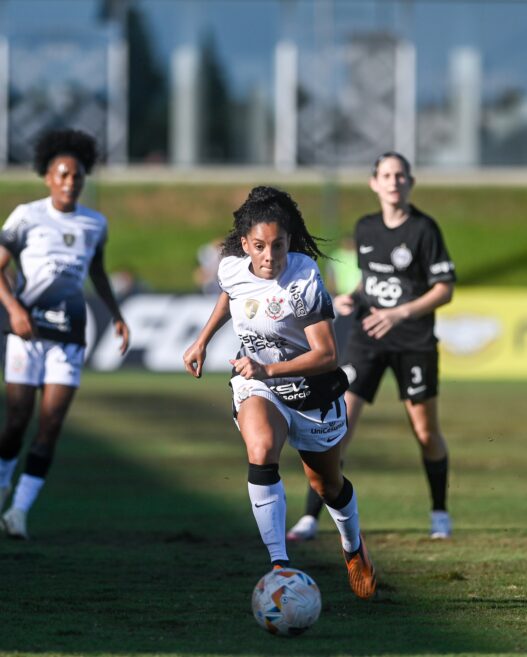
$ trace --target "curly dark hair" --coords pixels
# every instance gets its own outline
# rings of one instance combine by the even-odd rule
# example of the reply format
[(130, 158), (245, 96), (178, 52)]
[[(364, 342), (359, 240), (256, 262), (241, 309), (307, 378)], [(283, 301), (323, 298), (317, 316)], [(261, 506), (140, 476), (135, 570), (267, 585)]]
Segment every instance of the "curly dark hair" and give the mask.
[(34, 156), (34, 168), (40, 177), (46, 175), (49, 165), (54, 158), (60, 155), (69, 155), (75, 157), (84, 167), (86, 174), (90, 173), (98, 157), (98, 152), (95, 138), (87, 133), (80, 130), (68, 129), (63, 130), (53, 130), (42, 135), (38, 140), (35, 147)]
[(221, 253), (222, 257), (229, 256), (246, 257), (240, 239), (247, 236), (252, 227), (260, 223), (277, 223), (291, 238), (289, 251), (303, 253), (315, 260), (319, 257), (328, 257), (318, 248), (317, 241), (325, 241), (324, 239), (312, 236), (308, 231), (301, 213), (296, 203), (287, 192), (268, 186), (259, 186), (252, 189), (244, 203), (233, 213), (234, 219), (233, 227), (223, 242)]

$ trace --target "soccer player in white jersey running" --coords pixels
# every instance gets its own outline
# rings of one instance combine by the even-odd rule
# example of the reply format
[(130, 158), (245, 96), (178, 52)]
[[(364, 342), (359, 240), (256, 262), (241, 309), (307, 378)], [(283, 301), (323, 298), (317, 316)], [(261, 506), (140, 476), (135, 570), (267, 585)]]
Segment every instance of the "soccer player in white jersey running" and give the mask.
[(222, 291), (210, 318), (197, 339), (184, 354), (185, 369), (198, 379), (202, 374), (207, 345), (215, 333), (230, 317), (241, 344), (239, 353), (230, 361), (233, 367), (232, 388), (235, 419), (246, 446), (248, 459), (248, 487), (252, 508), (262, 539), (268, 550), (273, 567), (280, 568), (290, 563), (286, 548), (285, 525), (286, 505), (284, 489), (279, 473), (279, 458), (286, 440), (299, 451), (309, 483), (323, 499), (339, 530), (351, 587), (357, 596), (366, 600), (374, 595), (376, 587), (375, 572), (360, 534), (357, 498), (351, 482), (342, 476), (340, 462), (340, 442), (346, 432), (346, 413), (343, 395), (348, 379), (337, 366), (337, 350), (332, 323), (334, 315), (331, 300), (323, 284), (315, 259), (322, 254), (306, 227), (297, 205), (287, 193), (270, 187), (255, 187), (236, 213), (233, 228), (225, 240), (218, 275)]
[[(454, 267), (436, 221), (408, 202), (414, 183), (409, 162), (398, 152), (386, 152), (374, 162), (370, 185), (380, 201), (381, 211), (362, 217), (357, 223), (355, 235), (362, 278), (357, 290), (335, 297), (335, 306), (340, 315), (351, 315), (349, 341), (343, 367), (349, 375), (349, 389), (346, 393), (349, 429), (343, 446), (350, 441), (358, 422), (364, 403), (372, 403), (386, 368), (392, 369), (398, 383), (399, 393), (420, 449), (431, 496), (430, 536), (433, 540), (450, 538), (452, 526), (447, 504), (448, 452), (438, 419), (438, 363), (437, 340), (434, 334), (434, 310), (451, 300), (456, 277)], [(290, 541), (300, 541), (315, 538), (322, 502), (309, 489), (305, 513), (286, 535)]]
[[(23, 438), (34, 409), (38, 389), (40, 393), (38, 426), (27, 456), (24, 469), (13, 492), (10, 508), (1, 516), (0, 525), (9, 537), (28, 539), (27, 515), (44, 485), (64, 420), (79, 384), (84, 358), (86, 310), (82, 286), (89, 275), (97, 292), (112, 314), (116, 333), (121, 339), (120, 350), (123, 355), (128, 348), (129, 330), (121, 315), (104, 267), (104, 248), (107, 235), (107, 222), (104, 216), (77, 203), (87, 174), (91, 172), (97, 158), (96, 142), (89, 134), (75, 130), (63, 130), (46, 133), (35, 146), (34, 166), (50, 191), (50, 197), (18, 206), (7, 219), (0, 233), (0, 301), (7, 311), (10, 325), (6, 343), (5, 368), (7, 414), (5, 427), (0, 435), (0, 512), (9, 498), (13, 476), (23, 444)], [(16, 290), (12, 292), (5, 272), (12, 260), (18, 269)]]

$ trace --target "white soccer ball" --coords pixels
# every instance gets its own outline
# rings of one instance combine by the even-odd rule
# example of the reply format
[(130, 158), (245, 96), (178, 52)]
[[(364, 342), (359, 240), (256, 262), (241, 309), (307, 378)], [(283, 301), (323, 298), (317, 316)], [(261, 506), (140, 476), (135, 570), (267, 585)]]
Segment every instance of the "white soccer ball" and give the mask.
[(252, 608), (255, 619), (262, 628), (273, 634), (288, 636), (295, 636), (301, 634), (315, 623), (321, 613), (321, 596), (319, 588), (313, 579), (305, 573), (293, 568), (287, 567), (270, 571), (259, 580), (254, 589), (252, 597)]

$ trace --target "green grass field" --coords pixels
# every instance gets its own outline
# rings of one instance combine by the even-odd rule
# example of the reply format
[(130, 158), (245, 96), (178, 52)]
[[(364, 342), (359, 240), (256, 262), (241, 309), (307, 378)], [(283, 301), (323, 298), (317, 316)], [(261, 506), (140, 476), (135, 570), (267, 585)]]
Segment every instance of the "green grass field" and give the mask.
[[(192, 277), (198, 247), (214, 238), (223, 237), (232, 225), (232, 213), (243, 201), (252, 185), (244, 184), (109, 184), (98, 176), (89, 182), (83, 201), (104, 213), (110, 220), (110, 239), (107, 250), (108, 271), (124, 269), (133, 271), (156, 291), (187, 292), (196, 289)], [(527, 224), (525, 217), (527, 187), (438, 187), (417, 185), (412, 198), (416, 205), (436, 218), (442, 227), (451, 255), (455, 262), (461, 285), (527, 285)], [(287, 185), (287, 189), (298, 202), (312, 234), (333, 240), (322, 249), (329, 253), (335, 248), (338, 235), (351, 230), (361, 214), (377, 210), (377, 202), (365, 181), (363, 185), (346, 185), (342, 183), (332, 189), (332, 197), (328, 198), (328, 189), (321, 185)], [(0, 181), (0, 215), (7, 217), (17, 204), (45, 196), (46, 188), (36, 177), (33, 182)]]
[[(443, 425), (452, 452), (451, 507), (456, 526), (453, 540), (439, 543), (427, 540), (428, 500), (418, 455), (390, 380), (385, 383), (375, 407), (367, 409), (349, 454), (347, 469), (358, 492), (363, 529), (380, 575), (379, 599), (371, 603), (358, 601), (348, 589), (336, 532), (325, 515), (319, 540), (290, 549), (293, 564), (309, 572), (319, 584), (323, 598), (322, 617), (308, 633), (292, 640), (272, 637), (258, 628), (250, 613), (250, 593), (259, 576), (268, 570), (267, 553), (259, 540), (246, 493), (246, 467), (243, 446), (231, 420), (229, 392), (225, 375), (210, 375), (199, 381), (181, 376), (124, 372), (110, 375), (87, 373), (65, 430), (49, 482), (30, 516), (31, 543), (0, 539), (0, 656), (81, 656), (301, 656), (305, 657), (463, 655), (527, 655), (527, 500), (525, 432), (527, 413), (524, 383), (443, 383), (441, 402)], [(280, 468), (288, 491), (289, 521), (295, 520), (302, 508), (305, 484), (296, 453), (286, 446)]]

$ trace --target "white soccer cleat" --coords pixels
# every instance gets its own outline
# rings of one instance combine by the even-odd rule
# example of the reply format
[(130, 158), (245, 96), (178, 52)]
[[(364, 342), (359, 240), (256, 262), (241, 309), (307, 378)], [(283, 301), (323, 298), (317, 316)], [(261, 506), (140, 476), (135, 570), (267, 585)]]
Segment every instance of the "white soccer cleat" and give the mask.
[(27, 530), (27, 525), (26, 521), (27, 513), (19, 509), (12, 507), (1, 517), (1, 525), (7, 535), (12, 538), (19, 539), (28, 540), (29, 536)]
[(7, 499), (9, 496), (11, 490), (10, 486), (5, 486), (7, 487), (0, 487), (0, 512), (1, 512)]
[(447, 511), (432, 511), (430, 515), (431, 520), (430, 537), (432, 539), (447, 539), (451, 537), (452, 533), (452, 524), (450, 516)]
[(293, 542), (301, 542), (313, 539), (316, 537), (318, 526), (318, 521), (314, 516), (308, 515), (304, 515), (299, 520), (287, 533), (286, 536), (287, 540)]

